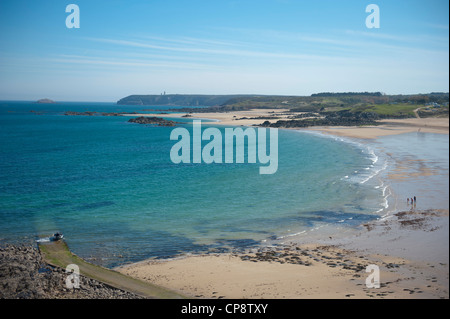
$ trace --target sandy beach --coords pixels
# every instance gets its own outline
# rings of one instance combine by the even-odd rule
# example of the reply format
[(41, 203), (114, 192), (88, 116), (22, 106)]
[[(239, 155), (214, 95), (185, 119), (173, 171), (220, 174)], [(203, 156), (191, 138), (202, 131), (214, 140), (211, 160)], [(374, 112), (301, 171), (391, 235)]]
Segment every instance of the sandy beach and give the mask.
[(383, 120), (379, 121), (380, 125), (376, 126), (354, 127), (325, 127), (311, 128), (308, 130), (319, 131), (325, 133), (341, 136), (364, 139), (373, 139), (378, 137), (408, 133), (415, 132), (430, 133), (445, 134), (449, 133), (449, 118), (412, 118), (410, 119), (401, 119)]
[[(155, 283), (197, 298), (266, 299), (299, 299), (318, 298), (322, 299), (369, 298), (448, 298), (448, 211), (430, 211), (400, 212), (387, 219), (375, 221), (364, 225), (360, 232), (351, 236), (337, 240), (327, 239), (315, 244), (286, 244), (282, 246), (262, 248), (243, 254), (225, 254), (192, 256), (166, 261), (150, 260), (122, 267), (118, 270), (128, 275)], [(366, 271), (368, 265), (376, 265), (380, 271), (380, 288), (368, 288), (365, 281), (369, 275)]]
[[(205, 113), (162, 113), (149, 113), (127, 114), (121, 114), (124, 116), (152, 116), (168, 118), (180, 118), (184, 116), (188, 116), (193, 119), (197, 119), (214, 120), (219, 125), (248, 126), (252, 126), (261, 124), (266, 121), (273, 123), (279, 120), (286, 119), (290, 116), (294, 115), (296, 113), (288, 113), (289, 109), (252, 109), (252, 110), (229, 112)], [(271, 119), (268, 117), (278, 117), (275, 119)]]
[[(149, 260), (117, 268), (121, 272), (175, 290), (196, 298), (247, 298), (251, 299), (270, 298), (280, 299), (331, 298), (449, 298), (449, 247), (448, 194), (439, 208), (421, 205), (406, 205), (403, 198), (392, 198), (393, 208), (383, 217), (361, 226), (356, 230), (335, 238), (331, 237), (311, 240), (293, 238), (274, 247), (263, 247), (239, 254), (215, 254), (188, 256), (164, 261)], [(448, 134), (449, 119), (418, 119), (390, 120), (377, 127), (341, 127), (308, 129), (324, 133), (376, 141), (377, 137), (414, 132)], [(393, 169), (398, 171), (385, 177), (397, 181), (419, 176), (427, 179), (435, 173), (424, 170), (411, 173), (417, 163), (401, 162), (399, 157)], [(191, 114), (193, 118), (209, 118), (220, 120), (219, 124), (238, 124), (235, 118), (242, 117), (242, 112), (218, 114)], [(365, 281), (371, 273), (365, 271), (370, 264), (379, 268), (380, 288), (368, 288)], [(246, 116), (266, 116), (275, 110), (253, 111), (246, 112)], [(262, 120), (246, 120), (245, 125), (259, 124)], [(389, 156), (395, 160), (397, 150), (390, 150)], [(395, 188), (398, 184), (392, 183), (392, 194), (399, 194)], [(441, 173), (448, 176), (448, 170)]]
[[(318, 131), (335, 135), (363, 139), (371, 139), (383, 136), (403, 134), (413, 132), (449, 134), (449, 118), (410, 118), (408, 119), (398, 119), (380, 120), (378, 126), (359, 126), (349, 127), (345, 126), (339, 127), (312, 127), (305, 130)], [(214, 125), (252, 126), (260, 125), (266, 121), (274, 123), (280, 120), (286, 120), (291, 116), (299, 115), (293, 111), (288, 113), (289, 109), (251, 109), (253, 110), (217, 113), (171, 113), (167, 114), (155, 113), (129, 114), (123, 114), (123, 116), (152, 116), (168, 118), (180, 118), (187, 115), (193, 119), (207, 119), (216, 121)], [(273, 120), (269, 117), (277, 117)]]

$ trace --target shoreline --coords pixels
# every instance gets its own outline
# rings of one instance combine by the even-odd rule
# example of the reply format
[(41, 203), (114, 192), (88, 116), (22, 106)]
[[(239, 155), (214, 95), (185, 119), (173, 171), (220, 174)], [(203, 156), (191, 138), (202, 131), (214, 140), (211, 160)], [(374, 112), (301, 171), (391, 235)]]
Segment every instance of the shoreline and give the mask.
[[(336, 237), (308, 240), (300, 240), (294, 236), (275, 246), (265, 246), (237, 254), (232, 253), (196, 255), (160, 261), (148, 260), (118, 267), (116, 270), (137, 278), (153, 282), (198, 298), (256, 299), (263, 298), (283, 299), (314, 298), (326, 299), (365, 298), (449, 298), (448, 270), (448, 195), (446, 199), (447, 209), (417, 209), (413, 207), (405, 210), (394, 188), (389, 199), (391, 207), (378, 219)], [(415, 132), (448, 134), (448, 119), (424, 119), (413, 119), (399, 120), (381, 127), (352, 127), (297, 129), (353, 139), (375, 144), (379, 137)], [(365, 270), (370, 263), (379, 266), (381, 277), (381, 288), (366, 288), (365, 281), (368, 275)], [(387, 184), (383, 191), (391, 188), (392, 177), (388, 174), (381, 179)], [(223, 121), (216, 124), (236, 126), (236, 121), (232, 124)], [(391, 157), (395, 158), (395, 150), (388, 150)], [(403, 172), (404, 176), (408, 177), (408, 172)], [(423, 178), (429, 178), (425, 173)], [(441, 124), (446, 121), (446, 126)]]
[[(397, 119), (379, 120), (377, 126), (339, 126), (327, 127), (317, 126), (306, 128), (279, 128), (283, 129), (313, 131), (339, 136), (361, 139), (375, 139), (384, 136), (396, 135), (415, 132), (445, 134), (449, 134), (449, 118), (409, 118), (405, 119)], [(209, 120), (213, 121), (215, 125), (247, 126), (251, 127), (260, 125), (266, 121), (273, 123), (279, 120), (284, 120), (297, 113), (286, 113), (289, 109), (254, 109), (246, 111), (241, 111), (218, 113), (168, 113), (164, 114), (158, 113), (150, 113), (122, 114), (122, 116), (131, 117), (141, 116), (146, 117), (181, 118), (188, 115), (190, 119)], [(274, 116), (278, 119), (269, 119)]]
[(430, 118), (428, 119), (409, 119), (387, 120), (383, 120), (379, 121), (380, 125), (376, 126), (354, 127), (343, 126), (341, 127), (312, 127), (305, 130), (316, 131), (337, 136), (341, 136), (360, 139), (375, 139), (386, 136), (398, 135), (415, 132), (424, 133), (445, 134), (449, 134), (449, 118)]
[[(416, 192), (417, 184), (408, 190), (408, 195), (416, 194), (420, 196), (417, 206), (407, 206), (399, 187), (404, 185), (412, 178), (424, 185), (424, 192), (433, 192), (434, 188), (427, 189), (436, 173), (443, 175), (433, 167), (428, 167), (427, 156), (410, 159), (400, 158), (397, 149), (387, 147), (381, 151), (394, 161), (395, 165), (378, 178), (382, 181), (383, 192), (392, 190), (385, 199), (390, 202), (387, 210), (378, 218), (336, 236), (319, 238), (306, 234), (302, 237), (290, 236), (285, 240), (234, 253), (220, 253), (210, 252), (199, 255), (186, 255), (164, 260), (151, 259), (115, 267), (117, 271), (170, 289), (195, 298), (259, 299), (266, 298), (277, 299), (330, 298), (335, 299), (358, 298), (449, 298), (448, 269), (448, 186), (443, 210), (442, 204), (435, 206), (424, 201), (424, 193)], [(448, 118), (446, 127), (435, 121), (432, 127), (424, 122), (394, 124), (388, 129), (377, 127), (342, 127), (301, 129), (297, 131), (360, 142), (366, 145), (379, 145), (380, 139), (389, 136), (405, 137), (404, 133), (421, 132), (424, 137), (431, 133), (448, 134)], [(380, 270), (381, 288), (366, 288), (367, 265), (377, 265)], [(237, 126), (235, 119), (232, 125), (220, 121), (213, 124)], [(448, 178), (448, 156), (446, 173)], [(205, 114), (200, 114), (204, 120)]]
[[(343, 299), (349, 298), (364, 299), (380, 298), (399, 299), (417, 298), (424, 299), (448, 299), (448, 258), (436, 259), (436, 256), (444, 256), (434, 251), (429, 251), (430, 258), (413, 259), (402, 255), (403, 249), (402, 245), (414, 238), (416, 234), (421, 234), (427, 248), (436, 243), (435, 237), (442, 239), (448, 238), (448, 211), (429, 211), (400, 212), (393, 215), (389, 220), (374, 221), (363, 225), (366, 229), (358, 234), (338, 240), (330, 240), (312, 244), (289, 244), (250, 250), (244, 253), (207, 254), (188, 256), (167, 260), (147, 260), (116, 268), (116, 270), (132, 277), (151, 282), (179, 292), (193, 298), (222, 299)], [(370, 265), (378, 266), (380, 271), (380, 288), (371, 288), (366, 286), (367, 273), (366, 268)], [(395, 237), (403, 237), (401, 245), (393, 243), (392, 228), (398, 231)], [(373, 240), (378, 238), (378, 243), (387, 245), (382, 250)], [(440, 252), (448, 250), (447, 246), (440, 248)], [(423, 251), (423, 247), (417, 247), (417, 251)], [(446, 223), (443, 228), (442, 221)]]

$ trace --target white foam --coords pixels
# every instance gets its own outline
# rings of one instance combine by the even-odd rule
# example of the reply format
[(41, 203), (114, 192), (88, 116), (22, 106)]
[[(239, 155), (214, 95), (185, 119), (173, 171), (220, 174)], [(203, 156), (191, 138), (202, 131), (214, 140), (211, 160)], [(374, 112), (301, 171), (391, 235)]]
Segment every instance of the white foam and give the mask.
[(275, 239), (279, 240), (277, 239), (283, 239), (296, 236), (303, 234), (307, 232), (308, 231), (304, 230), (302, 231), (297, 233), (289, 234), (282, 236), (280, 236)]
[[(374, 181), (374, 189), (379, 190), (381, 194), (381, 201), (378, 202), (379, 207), (374, 207), (372, 212), (377, 215), (383, 215), (379, 218), (390, 218), (391, 214), (388, 210), (389, 208), (389, 202), (388, 198), (392, 195), (389, 185), (385, 185), (380, 176), (382, 172), (388, 168), (389, 164), (388, 157), (384, 156), (382, 151), (378, 152), (378, 148), (372, 145), (368, 145), (355, 139), (338, 137), (326, 134), (320, 132), (306, 131), (299, 130), (298, 132), (311, 134), (326, 138), (330, 138), (336, 141), (347, 143), (360, 149), (362, 153), (370, 162), (357, 170), (354, 170), (352, 174), (339, 178), (350, 183), (361, 184), (365, 184), (372, 180)], [(277, 238), (286, 240), (287, 238), (294, 237), (304, 234), (309, 234), (314, 233), (323, 227), (335, 224), (341, 224), (353, 219), (353, 217), (349, 217), (338, 221), (334, 223), (328, 223), (295, 233), (283, 235)]]
[(41, 243), (46, 242), (50, 242), (50, 238), (42, 238), (37, 240), (36, 241), (36, 242)]
[(363, 169), (367, 172), (359, 171), (354, 172), (355, 176), (346, 176), (343, 178), (356, 183), (364, 184), (371, 180), (378, 175), (388, 167), (388, 163), (387, 160), (381, 161), (374, 148), (353, 138), (345, 138), (323, 133), (322, 132), (314, 131), (298, 130), (298, 132), (310, 134), (322, 137), (331, 139), (353, 145), (361, 149), (361, 153), (364, 153), (371, 160), (371, 164)]
[(364, 184), (370, 180), (374, 177), (381, 173), (383, 171), (388, 167), (388, 165), (387, 161), (385, 161), (382, 166), (381, 168), (377, 169), (374, 170), (372, 174), (370, 174), (367, 178), (360, 182), (362, 184)]

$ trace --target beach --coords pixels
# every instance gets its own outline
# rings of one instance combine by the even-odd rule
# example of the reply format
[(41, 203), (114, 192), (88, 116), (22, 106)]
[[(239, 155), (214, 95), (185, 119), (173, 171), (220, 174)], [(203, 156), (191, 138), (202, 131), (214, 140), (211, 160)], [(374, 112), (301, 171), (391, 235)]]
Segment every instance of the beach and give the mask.
[(448, 118), (412, 118), (408, 119), (395, 119), (383, 120), (377, 121), (381, 124), (376, 126), (354, 127), (330, 127), (310, 128), (313, 130), (340, 136), (364, 139), (373, 139), (378, 137), (403, 134), (414, 132), (429, 133), (444, 134), (448, 134), (449, 130), (449, 122)]
[[(380, 124), (376, 126), (360, 126), (320, 127), (312, 127), (305, 130), (316, 131), (346, 137), (362, 139), (372, 139), (383, 136), (395, 135), (413, 132), (448, 134), (449, 130), (449, 118), (409, 118), (407, 119), (390, 119), (376, 121)], [(140, 116), (149, 117), (180, 118), (183, 116), (187, 116), (192, 119), (207, 120), (213, 120), (216, 125), (249, 126), (257, 126), (267, 121), (274, 123), (280, 120), (286, 120), (291, 116), (295, 116), (301, 114), (300, 112), (288, 112), (290, 109), (250, 109), (252, 110), (230, 112), (210, 113), (147, 113), (121, 114), (124, 116), (133, 117)]]
[[(115, 270), (192, 298), (222, 299), (393, 298), (448, 298), (448, 119), (419, 119), (391, 120), (372, 127), (319, 127), (279, 130), (280, 164), (278, 172), (267, 179), (260, 178), (256, 168), (249, 165), (234, 166), (201, 165), (175, 170), (166, 157), (173, 143), (169, 139), (170, 128), (131, 124), (123, 116), (62, 116), (55, 123), (53, 114), (38, 114), (28, 111), (30, 106), (23, 104), (23, 114), (7, 113), (10, 133), (15, 133), (25, 119), (32, 120), (39, 134), (3, 135), (16, 141), (2, 144), (9, 160), (4, 162), (4, 180), (3, 243), (25, 242), (35, 244), (58, 230), (63, 231), (70, 250), (86, 261)], [(64, 277), (64, 270), (52, 271), (42, 266), (36, 249), (7, 246), (2, 252), (4, 297), (23, 296), (27, 298), (135, 298), (132, 294), (112, 290), (96, 282), (85, 281), (86, 290), (76, 294), (57, 286)], [(250, 126), (260, 124), (272, 117), (289, 117), (285, 110), (266, 109), (224, 113), (190, 113), (188, 119), (203, 119), (213, 126)], [(379, 269), (380, 287), (369, 288), (366, 281), (372, 273)], [(27, 266), (28, 261), (33, 261), (34, 268), (19, 277), (19, 270)], [(146, 114), (141, 115), (179, 118), (186, 114)], [(83, 115), (87, 107), (81, 103), (70, 107)], [(113, 105), (104, 105), (102, 110), (109, 111)], [(40, 154), (31, 160), (28, 154)], [(410, 203), (414, 195), (418, 201)], [(24, 257), (15, 257), (19, 251)]]
[[(417, 159), (411, 159), (389, 141), (383, 143), (382, 137), (400, 136), (408, 141), (440, 134), (448, 135), (448, 119), (406, 119), (387, 121), (376, 127), (353, 127), (311, 128), (306, 130), (355, 139), (381, 147), (391, 162), (389, 169), (380, 176), (389, 187), (389, 208), (376, 220), (361, 225), (357, 228), (335, 236), (318, 236), (311, 232), (239, 253), (192, 255), (163, 261), (152, 259), (116, 268), (121, 272), (197, 298), (258, 299), (265, 298), (286, 299), (329, 298), (333, 299), (362, 298), (449, 298), (448, 264), (449, 260), (448, 195), (448, 185), (443, 180), (448, 178), (448, 157), (445, 169), (436, 169), (431, 161), (427, 160), (426, 151)], [(221, 114), (191, 114), (192, 117), (215, 119), (219, 125), (240, 122), (232, 119), (243, 117), (241, 112)], [(369, 265), (375, 265), (379, 270), (380, 287), (372, 287), (365, 282), (371, 274)], [(411, 205), (405, 198), (418, 195), (417, 203)], [(248, 120), (245, 125), (257, 125), (262, 120)], [(259, 116), (268, 116), (272, 110), (252, 114)], [(432, 199), (437, 192), (439, 201)]]

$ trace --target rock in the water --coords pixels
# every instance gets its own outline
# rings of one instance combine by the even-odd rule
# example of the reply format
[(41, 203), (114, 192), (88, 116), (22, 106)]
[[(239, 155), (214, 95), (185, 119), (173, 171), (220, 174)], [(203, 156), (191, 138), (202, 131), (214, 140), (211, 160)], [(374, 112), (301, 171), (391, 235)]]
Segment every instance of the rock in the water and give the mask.
[(140, 116), (142, 117), (133, 118), (128, 121), (128, 122), (142, 124), (148, 124), (160, 126), (174, 126), (179, 123), (174, 121), (163, 119), (165, 118), (153, 117), (148, 117)]
[(50, 104), (55, 103), (54, 101), (50, 99), (44, 98), (45, 99), (40, 99), (35, 103), (42, 104)]

